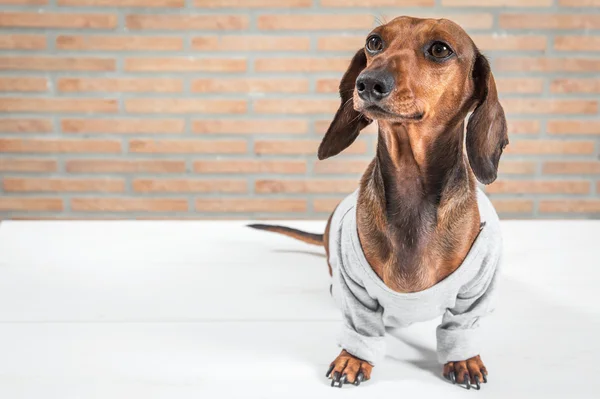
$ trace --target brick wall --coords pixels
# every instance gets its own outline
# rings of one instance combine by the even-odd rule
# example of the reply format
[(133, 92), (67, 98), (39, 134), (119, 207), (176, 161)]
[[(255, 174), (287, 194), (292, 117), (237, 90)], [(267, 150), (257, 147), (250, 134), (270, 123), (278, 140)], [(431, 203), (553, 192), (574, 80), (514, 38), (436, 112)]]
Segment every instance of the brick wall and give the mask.
[(316, 148), (339, 102), (335, 89), (351, 55), (361, 46), (372, 25), (399, 15), (447, 17), (463, 25), (491, 59), (509, 122), (511, 144), (502, 161), (499, 180), (487, 189), (503, 217), (572, 218), (600, 216), (600, 119), (598, 105), (600, 90), (600, 0), (59, 0), (0, 0), (0, 171), (2, 178), (0, 213), (1, 218), (324, 218), (342, 196), (356, 187), (358, 177), (374, 153), (376, 134), (371, 126), (343, 156), (316, 163)]

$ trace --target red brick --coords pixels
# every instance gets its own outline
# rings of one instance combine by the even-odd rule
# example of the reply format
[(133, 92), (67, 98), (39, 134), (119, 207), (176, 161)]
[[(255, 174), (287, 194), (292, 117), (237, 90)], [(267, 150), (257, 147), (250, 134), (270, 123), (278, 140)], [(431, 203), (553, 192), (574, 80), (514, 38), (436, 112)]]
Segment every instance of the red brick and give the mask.
[(49, 119), (43, 119), (23, 118), (19, 119), (13, 118), (2, 118), (0, 121), (0, 131), (8, 133), (46, 133), (52, 131), (52, 121)]
[(364, 13), (359, 14), (343, 15), (342, 14), (332, 15), (312, 14), (308, 15), (304, 14), (295, 14), (259, 15), (257, 21), (258, 28), (262, 30), (337, 30), (360, 29), (370, 29), (374, 21), (374, 16)]
[(11, 5), (44, 5), (48, 4), (48, 0), (0, 0), (0, 4)]
[(600, 200), (594, 199), (585, 200), (544, 200), (540, 201), (539, 208), (540, 212), (545, 213), (596, 213), (600, 212)]
[(583, 51), (585, 52), (600, 51), (600, 37), (587, 35), (585, 36), (559, 36), (555, 37), (554, 42), (554, 47), (556, 50), (567, 51)]
[(130, 159), (126, 160), (118, 159), (82, 159), (78, 160), (68, 160), (66, 163), (66, 171), (72, 173), (150, 173), (154, 174), (159, 173), (182, 173), (186, 171), (185, 161), (181, 160), (147, 159)]
[(44, 35), (24, 34), (2, 34), (0, 37), (0, 49), (13, 50), (41, 50), (46, 49), (46, 38)]
[(86, 134), (90, 133), (127, 134), (166, 134), (175, 133), (173, 134), (183, 133), (185, 128), (185, 121), (180, 119), (98, 119), (80, 118), (76, 119), (69, 118), (61, 120), (61, 128), (64, 133), (82, 133)]
[(124, 180), (118, 179), (66, 179), (50, 178), (4, 178), (3, 183), (3, 189), (7, 192), (123, 192), (125, 188)]
[(585, 181), (563, 181), (541, 180), (498, 180), (486, 187), (486, 193), (503, 193), (520, 194), (524, 193), (533, 194), (588, 194), (590, 191), (590, 183)]
[(501, 29), (546, 29), (550, 30), (557, 29), (595, 29), (600, 23), (600, 15), (584, 14), (533, 14), (529, 13), (525, 14), (518, 14), (507, 13), (499, 15), (499, 24)]
[(42, 28), (81, 29), (111, 29), (117, 27), (117, 16), (113, 14), (103, 14), (99, 13), (89, 14), (63, 13), (41, 12), (12, 12), (4, 11), (0, 16), (0, 27)]
[(258, 78), (233, 78), (229, 79), (217, 78), (206, 78), (194, 80), (191, 88), (192, 92), (209, 93), (265, 93), (269, 92), (284, 93), (304, 93), (308, 92), (309, 84), (308, 79), (296, 78), (298, 79)]
[(257, 180), (255, 183), (255, 192), (258, 193), (350, 193), (358, 188), (358, 183), (357, 179), (344, 180), (318, 179), (311, 179), (307, 180)]
[(197, 211), (212, 212), (300, 212), (305, 212), (307, 208), (305, 200), (297, 199), (283, 199), (261, 198), (232, 198), (230, 199), (200, 199), (196, 200), (195, 207)]
[(339, 198), (318, 198), (313, 200), (312, 204), (314, 212), (321, 212), (332, 213), (339, 204), (343, 198), (343, 197)]
[(146, 8), (153, 7), (176, 8), (181, 8), (185, 6), (185, 0), (111, 0), (57, 0), (59, 6), (81, 6), (104, 7), (142, 7)]
[(360, 174), (364, 173), (367, 167), (372, 160), (371, 159), (361, 160), (343, 160), (330, 159), (322, 161), (316, 161), (313, 167), (314, 172), (317, 174)]
[(596, 114), (598, 109), (598, 105), (597, 101), (591, 100), (583, 100), (542, 99), (520, 98), (512, 98), (508, 99), (503, 99), (501, 102), (507, 114)]
[(129, 146), (130, 152), (135, 153), (168, 153), (191, 154), (195, 153), (204, 154), (236, 154), (245, 153), (247, 149), (246, 141), (242, 140), (148, 140), (139, 139), (130, 141)]
[(312, 6), (312, 0), (245, 0), (241, 2), (238, 0), (194, 0), (194, 4), (196, 7), (211, 8), (255, 8), (259, 7), (278, 8), (306, 8)]
[(192, 49), (202, 51), (298, 51), (306, 51), (310, 49), (310, 37), (286, 36), (252, 35), (226, 35), (224, 36), (203, 36), (192, 38)]
[(126, 15), (126, 24), (128, 28), (134, 30), (147, 29), (170, 30), (180, 30), (184, 31), (197, 30), (242, 30), (248, 27), (249, 21), (247, 16), (239, 15), (164, 15), (153, 15), (148, 14), (144, 15)]
[(479, 49), (485, 51), (514, 50), (545, 50), (547, 45), (547, 40), (545, 36), (541, 35), (510, 35), (494, 34), (490, 35), (479, 34), (475, 35), (471, 35), (471, 37)]
[(536, 155), (589, 155), (594, 153), (594, 141), (574, 141), (552, 140), (513, 140), (505, 150), (505, 154)]
[(2, 97), (0, 100), (0, 112), (59, 112), (110, 113), (118, 111), (118, 105), (116, 100), (106, 99), (72, 98), (40, 98), (36, 97), (24, 98), (16, 98)]
[(543, 80), (538, 78), (497, 78), (496, 83), (498, 92), (503, 93), (541, 93), (543, 90)]
[(529, 200), (519, 200), (501, 199), (503, 200), (496, 199), (492, 199), (493, 206), (499, 214), (506, 213), (533, 213), (533, 201)]
[[(99, 220), (106, 221), (127, 220), (131, 219), (125, 215), (117, 216), (101, 216), (91, 215), (87, 214), (78, 216), (68, 216), (60, 214), (53, 214), (40, 216), (38, 215), (30, 215), (26, 214), (24, 215), (11, 215), (9, 220), (30, 221), (32, 220), (37, 221), (80, 221)], [(143, 218), (134, 217), (135, 220), (158, 220), (158, 217), (152, 218), (151, 217)], [(162, 218), (162, 220), (166, 220), (168, 218)]]
[(322, 36), (318, 38), (317, 45), (317, 49), (323, 51), (356, 51), (365, 45), (366, 35), (354, 35), (344, 34), (346, 35), (326, 36)]
[(596, 135), (600, 135), (600, 121), (588, 120), (550, 120), (547, 125), (547, 132), (550, 134), (577, 134)]
[[(299, 155), (316, 154), (320, 141), (316, 140), (259, 140), (255, 142), (255, 154), (295, 154)], [(345, 150), (344, 149), (344, 154), (362, 154), (366, 153), (366, 142), (358, 140)]]
[(98, 140), (84, 139), (80, 140), (64, 139), (18, 139), (6, 138), (0, 140), (0, 152), (23, 153), (121, 153), (121, 142), (113, 140)]
[(499, 165), (499, 172), (502, 174), (521, 175), (534, 174), (536, 166), (534, 162), (520, 161), (514, 161), (502, 160)]
[(540, 124), (538, 120), (520, 120), (508, 119), (508, 134), (538, 134), (540, 129)]
[[(315, 133), (320, 136), (324, 135), (331, 124), (331, 120), (319, 120), (315, 121), (314, 126)], [(376, 121), (369, 125), (360, 132), (361, 135), (366, 134), (378, 134), (378, 125)]]
[(73, 198), (71, 201), (71, 209), (76, 212), (161, 212), (188, 211), (188, 203), (186, 199), (174, 198), (82, 198)]
[(56, 42), (56, 48), (62, 50), (88, 50), (111, 51), (171, 51), (183, 49), (183, 39), (180, 37), (171, 37), (167, 36), (161, 37), (133, 36), (134, 35), (122, 36), (102, 36), (96, 35), (92, 36), (72, 35), (62, 35), (57, 37)]
[(600, 93), (600, 80), (596, 78), (561, 78), (557, 79), (554, 79), (551, 84), (551, 91), (554, 93)]
[(600, 7), (600, 0), (558, 0), (560, 6), (565, 7)]
[(245, 174), (254, 173), (269, 174), (267, 173), (288, 174), (304, 174), (306, 171), (306, 161), (302, 160), (270, 160), (244, 159), (232, 160), (229, 159), (225, 160), (203, 160), (194, 162), (194, 172), (199, 173), (240, 173)]
[(321, 0), (320, 6), (325, 7), (431, 7), (435, 5), (435, 0)]
[(338, 93), (339, 89), (340, 79), (338, 78), (324, 78), (316, 80), (316, 92), (321, 93)]
[(127, 112), (134, 113), (199, 113), (222, 114), (238, 114), (245, 113), (247, 109), (247, 104), (245, 100), (206, 99), (166, 98), (131, 98), (125, 100), (125, 108)]
[(126, 58), (124, 64), (124, 70), (128, 72), (242, 72), (246, 71), (246, 60), (238, 58), (209, 59), (203, 58), (195, 59), (187, 57), (155, 58), (147, 57), (142, 58)]
[(221, 119), (217, 120), (194, 120), (192, 127), (193, 133), (212, 134), (299, 134), (306, 133), (308, 128), (306, 120), (300, 119), (260, 119), (226, 120)]
[(0, 91), (9, 91), (32, 92), (42, 92), (47, 91), (48, 87), (46, 78), (28, 77), (0, 77)]
[(495, 64), (496, 71), (500, 71), (553, 72), (587, 72), (596, 71), (600, 69), (600, 59), (586, 58), (553, 58), (531, 57), (501, 57), (496, 59)]
[(571, 175), (600, 174), (600, 162), (596, 161), (566, 161), (562, 162), (558, 161), (551, 162), (546, 162), (543, 167), (543, 174), (564, 174)]
[(484, 1), (476, 0), (442, 0), (442, 5), (454, 7), (548, 7), (552, 5), (553, 1), (554, 0), (488, 0)]
[(57, 169), (57, 161), (49, 159), (35, 159), (13, 158), (0, 158), (0, 171), (5, 172), (55, 172)]
[(348, 67), (351, 60), (347, 57), (341, 57), (339, 58), (260, 58), (255, 61), (254, 67), (256, 72), (344, 72)]
[(221, 193), (243, 193), (247, 192), (247, 185), (245, 180), (214, 180), (204, 179), (200, 180), (188, 179), (135, 179), (132, 184), (134, 192), (151, 193), (157, 192), (180, 193), (206, 193), (210, 192)]
[(183, 88), (183, 83), (181, 79), (169, 78), (94, 78), (59, 78), (57, 84), (58, 90), (62, 92), (166, 92), (171, 93), (182, 92)]
[(269, 113), (276, 114), (312, 114), (335, 113), (340, 104), (338, 99), (294, 99), (286, 98), (284, 99), (259, 99), (254, 101), (254, 112), (261, 114), (265, 114)]
[(62, 199), (56, 198), (30, 198), (8, 197), (0, 197), (0, 211), (63, 211), (63, 204)]
[(114, 71), (117, 67), (114, 59), (105, 58), (67, 57), (42, 57), (20, 56), (7, 56), (5, 57), (0, 57), (0, 70), (23, 70), (46, 71)]

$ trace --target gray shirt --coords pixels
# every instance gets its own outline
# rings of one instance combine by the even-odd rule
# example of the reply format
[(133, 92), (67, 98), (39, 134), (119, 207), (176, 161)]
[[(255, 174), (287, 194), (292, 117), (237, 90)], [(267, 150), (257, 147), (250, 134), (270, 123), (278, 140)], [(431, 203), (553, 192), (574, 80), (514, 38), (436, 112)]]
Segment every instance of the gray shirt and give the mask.
[(477, 198), (483, 227), (463, 262), (453, 273), (432, 287), (416, 293), (398, 293), (387, 287), (368, 264), (360, 245), (356, 222), (356, 207), (358, 191), (345, 198), (335, 211), (331, 221), (329, 259), (332, 269), (332, 294), (343, 315), (343, 325), (338, 340), (339, 345), (353, 355), (375, 365), (385, 354), (384, 336), (386, 329), (407, 326), (415, 322), (431, 320), (442, 315), (442, 321), (436, 330), (438, 359), (440, 363), (463, 360), (480, 354), (477, 329), (479, 319), (493, 310), (493, 297), (496, 290), (498, 270), (501, 262), (502, 242), (499, 219), (490, 201), (482, 191), (478, 189)]

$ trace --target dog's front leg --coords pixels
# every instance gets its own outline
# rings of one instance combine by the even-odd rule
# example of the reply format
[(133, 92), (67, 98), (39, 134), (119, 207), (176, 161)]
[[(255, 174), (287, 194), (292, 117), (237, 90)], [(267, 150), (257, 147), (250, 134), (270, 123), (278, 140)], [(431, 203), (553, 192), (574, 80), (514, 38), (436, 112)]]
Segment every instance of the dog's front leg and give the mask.
[(364, 286), (351, 277), (342, 265), (334, 269), (333, 278), (333, 289), (332, 293), (342, 313), (343, 323), (337, 339), (338, 346), (343, 349), (337, 358), (331, 363), (326, 376), (332, 380), (332, 386), (342, 387), (347, 382), (358, 386), (363, 381), (370, 379), (373, 366), (385, 356), (385, 328), (383, 320), (383, 309), (375, 298), (370, 297)]
[(476, 389), (480, 389), (480, 383), (482, 382), (487, 383), (487, 370), (479, 355), (478, 355), (463, 361), (449, 362), (444, 365), (443, 372), (444, 377), (454, 383), (464, 384), (469, 390), (471, 383), (475, 385)]
[(373, 366), (369, 363), (349, 353), (344, 349), (340, 354), (331, 364), (325, 376), (332, 379), (331, 386), (337, 386), (341, 388), (342, 384), (349, 383), (358, 386), (362, 382), (370, 379), (370, 377)]
[(498, 273), (498, 267), (483, 267), (472, 283), (470, 283), (458, 294), (454, 307), (443, 314), (442, 322), (436, 331), (438, 347), (438, 354), (440, 363), (444, 364), (442, 375), (454, 383), (464, 384), (468, 390), (474, 384), (476, 389), (480, 389), (480, 382), (487, 382), (487, 370), (480, 357), (480, 344), (478, 328), (479, 320), (492, 312), (494, 307)]

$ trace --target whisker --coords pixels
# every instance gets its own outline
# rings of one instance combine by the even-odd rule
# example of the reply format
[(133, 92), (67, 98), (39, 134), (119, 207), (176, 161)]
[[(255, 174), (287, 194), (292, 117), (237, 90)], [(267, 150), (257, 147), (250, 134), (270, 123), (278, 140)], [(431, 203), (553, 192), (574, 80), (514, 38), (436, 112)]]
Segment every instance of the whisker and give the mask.
[(374, 15), (375, 23), (379, 26), (386, 24), (388, 23), (386, 16), (381, 14), (377, 14), (379, 15)]

